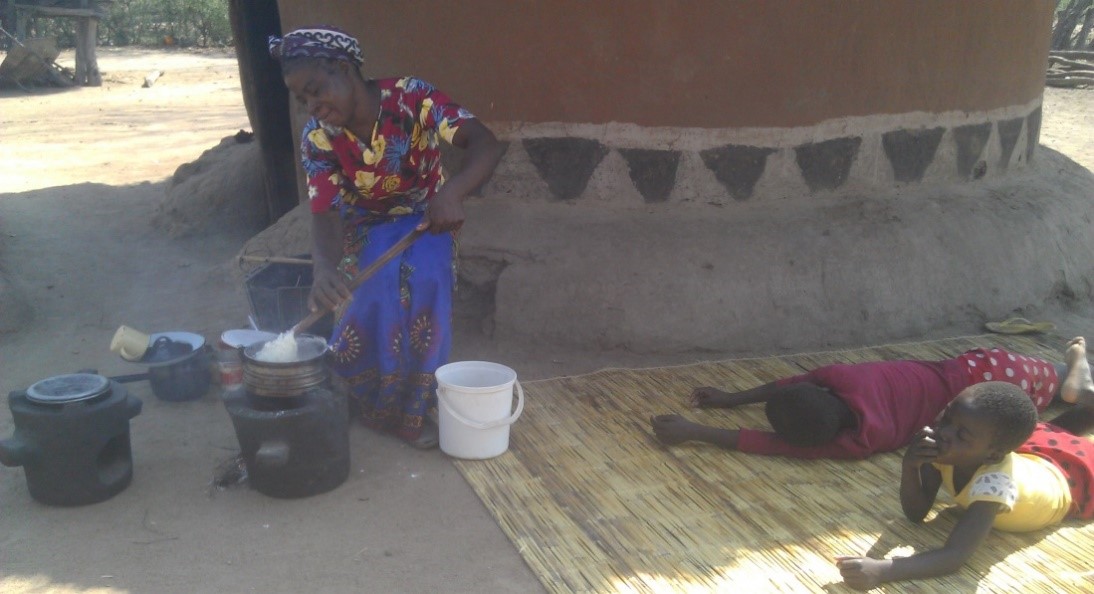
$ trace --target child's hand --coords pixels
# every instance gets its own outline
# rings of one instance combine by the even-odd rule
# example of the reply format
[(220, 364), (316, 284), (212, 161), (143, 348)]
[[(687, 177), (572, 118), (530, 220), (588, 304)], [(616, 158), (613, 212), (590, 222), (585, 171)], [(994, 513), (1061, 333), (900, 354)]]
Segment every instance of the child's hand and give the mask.
[(860, 590), (870, 590), (885, 581), (883, 575), (891, 564), (891, 560), (878, 560), (866, 557), (850, 556), (839, 556), (835, 558), (837, 566), (845, 583), (852, 588)]
[(667, 445), (675, 445), (689, 440), (693, 438), (697, 425), (685, 419), (679, 415), (661, 415), (657, 416), (651, 416), (649, 420), (653, 430), (658, 440)]
[(924, 464), (932, 462), (938, 455), (938, 447), (934, 437), (934, 430), (929, 427), (925, 427), (916, 433), (911, 444), (907, 447), (903, 459), (903, 465), (912, 465), (918, 468)]
[(724, 398), (725, 394), (723, 391), (712, 387), (698, 387), (693, 389), (687, 400), (688, 407), (696, 408), (710, 408), (712, 404), (716, 404), (718, 400)]

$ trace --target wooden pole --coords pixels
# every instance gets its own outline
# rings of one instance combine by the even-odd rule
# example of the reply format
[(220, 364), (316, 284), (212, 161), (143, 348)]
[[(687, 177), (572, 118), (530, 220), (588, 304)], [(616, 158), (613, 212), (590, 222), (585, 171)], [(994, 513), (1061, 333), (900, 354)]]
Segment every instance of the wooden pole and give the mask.
[(87, 27), (88, 31), (87, 38), (88, 45), (86, 49), (88, 64), (88, 77), (90, 86), (102, 86), (102, 79), (97, 62), (97, 31), (99, 19), (94, 17), (87, 19)]
[(78, 17), (76, 31), (76, 57), (75, 78), (77, 84), (85, 86), (101, 86), (102, 82), (101, 75), (97, 65), (96, 48), (98, 19), (93, 17)]
[(85, 50), (87, 33), (87, 29), (84, 25), (87, 18), (78, 18), (76, 25), (75, 64), (75, 73), (74, 78), (77, 85), (83, 86), (87, 84), (88, 74), (88, 66), (86, 61)]
[[(415, 229), (402, 238), (383, 253), (374, 261), (350, 280), (349, 287), (351, 291), (355, 289), (372, 276), (381, 268), (417, 240), (425, 231)], [(326, 314), (326, 310), (321, 309), (311, 313), (291, 328), (290, 330), (294, 335), (305, 331), (313, 325)], [(351, 296), (336, 307), (336, 317), (339, 318), (344, 314), (345, 310), (352, 298)]]
[(260, 263), (274, 263), (293, 264), (312, 265), (313, 261), (310, 259), (273, 256), (263, 256), (243, 255), (238, 258), (242, 261)]

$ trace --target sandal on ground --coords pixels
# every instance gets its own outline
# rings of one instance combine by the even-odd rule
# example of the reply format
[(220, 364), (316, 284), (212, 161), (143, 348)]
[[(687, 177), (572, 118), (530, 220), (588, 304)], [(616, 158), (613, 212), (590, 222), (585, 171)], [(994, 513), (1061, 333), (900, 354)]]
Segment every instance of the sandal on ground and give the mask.
[(1003, 334), (1024, 334), (1050, 332), (1055, 329), (1055, 325), (1050, 322), (1040, 322), (1034, 323), (1024, 318), (1014, 317), (1001, 322), (989, 322), (985, 324), (985, 328), (991, 332)]
[(408, 444), (417, 449), (426, 450), (437, 448), (439, 444), (439, 433), (438, 426), (429, 420), (426, 420), (423, 424), (421, 433), (417, 439), (407, 441)]

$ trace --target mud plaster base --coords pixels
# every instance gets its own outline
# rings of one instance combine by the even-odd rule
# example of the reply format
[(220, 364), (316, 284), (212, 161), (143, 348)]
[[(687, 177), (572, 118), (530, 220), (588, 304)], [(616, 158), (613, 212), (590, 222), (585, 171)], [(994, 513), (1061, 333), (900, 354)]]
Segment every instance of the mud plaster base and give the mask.
[(1012, 311), (1056, 301), (1089, 300), (1094, 282), (1094, 234), (1088, 233), (1094, 212), (1094, 175), (1055, 151), (1042, 147), (1035, 164), (1009, 177), (955, 185), (920, 184), (870, 196), (803, 196), (764, 204), (704, 205), (683, 209), (668, 204), (612, 208), (559, 204), (494, 196), (469, 201), (462, 253), (489, 273), (479, 280), (480, 286), (494, 285), (493, 304), (477, 304), (498, 341), (542, 341), (660, 352), (693, 349), (774, 349), (796, 344), (835, 345), (915, 336), (939, 327), (998, 318)]

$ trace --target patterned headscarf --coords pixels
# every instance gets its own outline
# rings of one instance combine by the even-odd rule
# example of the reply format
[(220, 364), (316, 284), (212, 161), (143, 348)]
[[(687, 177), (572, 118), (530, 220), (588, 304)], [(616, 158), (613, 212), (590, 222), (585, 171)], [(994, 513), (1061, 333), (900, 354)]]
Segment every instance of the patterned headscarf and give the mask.
[(313, 26), (294, 30), (282, 37), (270, 36), (268, 40), (269, 52), (272, 57), (280, 61), (296, 58), (323, 58), (348, 61), (357, 66), (363, 65), (363, 57), (358, 41), (346, 32), (331, 26)]

